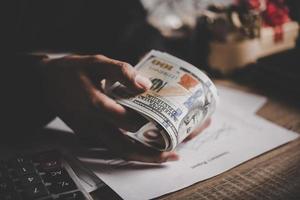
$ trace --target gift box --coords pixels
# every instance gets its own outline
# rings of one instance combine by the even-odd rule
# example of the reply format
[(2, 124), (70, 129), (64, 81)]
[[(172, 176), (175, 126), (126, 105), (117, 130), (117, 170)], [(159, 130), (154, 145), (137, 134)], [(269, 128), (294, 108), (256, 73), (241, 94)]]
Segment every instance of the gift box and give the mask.
[(296, 40), (298, 36), (299, 28), (298, 22), (291, 21), (277, 27), (265, 27), (261, 28), (260, 33), (260, 37), (251, 39), (247, 39), (239, 41), (235, 41), (235, 40), (223, 42), (221, 41), (211, 41), (209, 45), (210, 49), (208, 60), (210, 67), (219, 71), (223, 73), (230, 73), (235, 69), (244, 67), (248, 64), (255, 63), (259, 58), (271, 55), (286, 50), (294, 48), (296, 45)]
[(208, 58), (208, 62), (211, 68), (216, 69), (224, 73), (228, 73), (238, 68), (241, 68), (249, 64), (257, 61), (257, 59), (281, 52), (295, 47), (299, 30), (299, 26), (297, 22), (292, 20), (290, 16), (290, 10), (285, 0), (236, 0), (234, 4), (228, 7), (219, 8), (215, 6), (212, 11), (215, 17), (208, 20), (211, 22), (209, 25), (212, 37), (212, 39), (209, 43), (210, 51)]
[(250, 63), (256, 62), (258, 55), (259, 50), (260, 52), (260, 45), (259, 39), (248, 39), (250, 40), (224, 42), (212, 41), (209, 43), (210, 51), (208, 58), (208, 63), (210, 67), (225, 74), (231, 72), (235, 69), (240, 68)]
[(261, 29), (260, 44), (260, 51), (258, 54), (258, 58), (263, 57), (277, 53), (285, 50), (292, 49), (296, 46), (296, 41), (298, 36), (299, 30), (299, 26), (297, 22), (293, 21), (285, 23), (283, 25), (276, 27), (265, 27)]

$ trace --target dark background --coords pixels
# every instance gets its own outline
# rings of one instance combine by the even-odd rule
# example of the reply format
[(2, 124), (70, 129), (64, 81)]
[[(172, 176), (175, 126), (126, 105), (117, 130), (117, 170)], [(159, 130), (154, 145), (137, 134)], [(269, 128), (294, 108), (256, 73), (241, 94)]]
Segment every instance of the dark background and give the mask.
[[(186, 37), (181, 39), (167, 39), (162, 37), (158, 31), (149, 25), (146, 21), (146, 12), (138, 0), (121, 1), (115, 0), (42, 0), (11, 0), (1, 8), (7, 11), (3, 18), (5, 22), (1, 32), (5, 35), (1, 38), (3, 42), (1, 46), (1, 50), (7, 52), (31, 52), (33, 51), (74, 52), (86, 54), (95, 53), (99, 53), (117, 59), (123, 60), (129, 62), (134, 65), (146, 52), (152, 49), (156, 49), (168, 52), (186, 60), (198, 67), (207, 71), (209, 75), (215, 78), (229, 78), (244, 84), (247, 84), (283, 99), (287, 98), (296, 103), (300, 102), (300, 91), (299, 87), (300, 73), (299, 59), (300, 53), (300, 40), (298, 39), (296, 48), (291, 50), (263, 58), (256, 63), (250, 65), (229, 75), (225, 76), (216, 71), (212, 71), (209, 67), (206, 59), (209, 52), (208, 43), (210, 36), (205, 27), (205, 20), (200, 18), (194, 31)], [(287, 0), (292, 19), (300, 21), (300, 1), (296, 0)]]

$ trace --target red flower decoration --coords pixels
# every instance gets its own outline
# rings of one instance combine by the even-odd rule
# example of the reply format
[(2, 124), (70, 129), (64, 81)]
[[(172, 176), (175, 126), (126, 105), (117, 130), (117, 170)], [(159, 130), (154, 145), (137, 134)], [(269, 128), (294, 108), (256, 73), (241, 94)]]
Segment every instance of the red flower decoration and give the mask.
[(261, 4), (260, 0), (248, 0), (247, 2), (246, 0), (248, 8), (251, 9), (259, 9), (261, 5)]
[(278, 26), (290, 21), (288, 8), (284, 5), (284, 0), (270, 0), (268, 1), (267, 2), (267, 6), (265, 12), (263, 13), (263, 17), (266, 25), (271, 26)]

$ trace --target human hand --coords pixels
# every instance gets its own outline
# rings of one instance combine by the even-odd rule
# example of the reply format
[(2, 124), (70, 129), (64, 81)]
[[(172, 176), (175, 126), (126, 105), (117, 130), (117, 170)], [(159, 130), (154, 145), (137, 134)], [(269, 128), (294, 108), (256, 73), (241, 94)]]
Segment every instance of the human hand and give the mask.
[(178, 159), (178, 155), (174, 152), (161, 152), (145, 147), (130, 140), (119, 129), (134, 131), (138, 130), (145, 121), (141, 117), (137, 117), (135, 113), (125, 108), (106, 95), (102, 90), (100, 86), (100, 80), (107, 79), (113, 82), (119, 81), (130, 89), (133, 93), (137, 94), (145, 91), (151, 87), (151, 82), (143, 76), (139, 75), (135, 69), (127, 63), (111, 59), (101, 55), (91, 56), (83, 56), (74, 55), (56, 59), (45, 59), (42, 61), (45, 83), (45, 94), (48, 105), (52, 108), (57, 115), (79, 135), (87, 137), (98, 137), (105, 146), (117, 155), (126, 159), (147, 162), (155, 162), (159, 163)]

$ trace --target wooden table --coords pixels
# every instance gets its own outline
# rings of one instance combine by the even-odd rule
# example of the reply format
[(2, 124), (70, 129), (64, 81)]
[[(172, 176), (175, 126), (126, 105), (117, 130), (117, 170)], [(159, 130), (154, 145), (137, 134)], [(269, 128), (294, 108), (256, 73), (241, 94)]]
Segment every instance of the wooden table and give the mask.
[[(163, 200), (184, 199), (218, 199), (242, 199), (246, 200), (255, 199), (280, 199), (287, 200), (291, 199), (300, 200), (300, 138), (287, 144), (277, 148), (251, 160), (213, 178), (195, 184), (187, 188), (159, 198)], [(300, 133), (300, 108), (295, 107), (286, 103), (274, 100), (275, 99), (269, 99), (265, 105), (256, 114), (293, 131)], [(230, 81), (220, 81), (219, 79), (218, 83), (246, 91), (253, 91), (252, 89), (238, 85)]]

